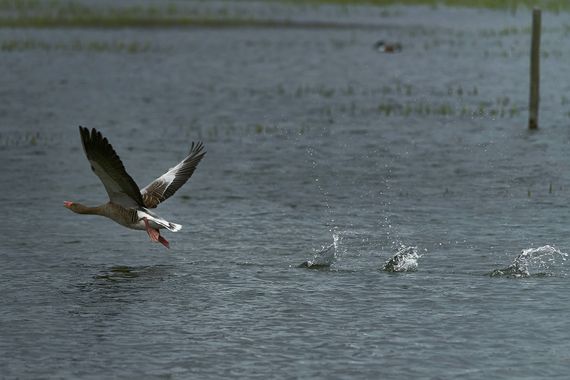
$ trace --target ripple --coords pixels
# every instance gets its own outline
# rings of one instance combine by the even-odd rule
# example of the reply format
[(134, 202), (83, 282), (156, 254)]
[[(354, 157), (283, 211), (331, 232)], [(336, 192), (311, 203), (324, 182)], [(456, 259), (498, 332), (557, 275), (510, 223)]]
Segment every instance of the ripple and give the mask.
[(126, 266), (114, 266), (95, 275), (94, 274), (94, 279), (99, 280), (104, 280), (114, 282), (128, 281), (137, 278), (142, 278), (152, 280), (158, 279), (160, 280), (169, 274), (171, 267), (163, 265), (158, 265), (154, 266), (140, 266), (136, 267)]

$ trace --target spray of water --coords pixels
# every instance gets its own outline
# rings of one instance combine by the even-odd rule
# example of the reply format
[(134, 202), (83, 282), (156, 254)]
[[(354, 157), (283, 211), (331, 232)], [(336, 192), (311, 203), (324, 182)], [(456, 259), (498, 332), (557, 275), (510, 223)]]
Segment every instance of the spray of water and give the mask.
[(417, 247), (412, 246), (408, 246), (402, 245), (396, 254), (385, 263), (382, 270), (389, 272), (405, 272), (416, 271), (418, 266), (418, 259), (422, 256), (418, 254)]
[(491, 272), (489, 276), (496, 277), (510, 277), (517, 278), (535, 276), (543, 276), (564, 275), (564, 265), (569, 255), (552, 246), (546, 245), (541, 247), (525, 249), (514, 259), (511, 265), (503, 269), (498, 269)]
[[(341, 230), (336, 227), (331, 228), (332, 239), (332, 243), (324, 246), (314, 252), (312, 258), (302, 263), (298, 267), (313, 269), (328, 269), (332, 266), (338, 267), (341, 260), (349, 258), (362, 257), (369, 259), (373, 259), (375, 255), (366, 255), (370, 252), (370, 243), (367, 237), (355, 231), (349, 230)], [(408, 272), (417, 270), (418, 264), (418, 260), (421, 256), (418, 252), (418, 248), (414, 246), (408, 246), (399, 242), (396, 254), (384, 264), (383, 270), (389, 272)], [(348, 267), (354, 270), (354, 265), (359, 265), (349, 260)], [(364, 262), (364, 267), (370, 267), (371, 262)]]
[(337, 261), (340, 244), (340, 236), (339, 232), (334, 229), (332, 231), (333, 243), (329, 245), (323, 247), (319, 250), (314, 253), (313, 258), (302, 263), (302, 264), (298, 266), (311, 269), (326, 269), (328, 268)]

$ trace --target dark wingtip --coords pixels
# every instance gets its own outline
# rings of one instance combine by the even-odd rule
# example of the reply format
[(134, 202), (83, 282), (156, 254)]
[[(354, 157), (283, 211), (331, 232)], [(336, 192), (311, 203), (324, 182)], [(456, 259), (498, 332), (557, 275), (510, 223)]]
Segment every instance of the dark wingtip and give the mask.
[(108, 145), (110, 145), (106, 137), (103, 136), (101, 132), (94, 128), (92, 128), (90, 132), (89, 129), (85, 128), (84, 127), (85, 133), (90, 140), (94, 143)]
[(90, 138), (90, 133), (89, 129), (80, 125), (79, 128), (80, 134), (84, 140), (85, 137), (86, 138)]
[(85, 143), (87, 138), (89, 137), (89, 133), (88, 129), (80, 125), (79, 128), (80, 135), (82, 142), (82, 143), (85, 149)]
[(191, 145), (190, 151), (189, 155), (196, 155), (200, 154), (202, 156), (206, 154), (206, 151), (202, 151), (204, 150), (204, 145), (202, 141), (195, 142), (193, 141)]

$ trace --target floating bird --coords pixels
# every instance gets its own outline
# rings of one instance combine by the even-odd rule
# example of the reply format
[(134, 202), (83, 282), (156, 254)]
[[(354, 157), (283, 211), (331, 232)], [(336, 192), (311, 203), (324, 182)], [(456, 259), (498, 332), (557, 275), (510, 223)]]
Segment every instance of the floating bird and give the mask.
[(379, 52), (390, 53), (400, 52), (402, 49), (402, 45), (399, 43), (386, 43), (385, 41), (379, 40), (381, 41), (377, 41), (374, 45), (374, 49)]
[(63, 205), (78, 214), (88, 214), (105, 216), (126, 227), (137, 230), (146, 230), (152, 242), (158, 242), (169, 249), (169, 242), (161, 236), (159, 230), (165, 228), (173, 232), (179, 231), (183, 226), (165, 220), (149, 210), (154, 208), (174, 194), (178, 189), (186, 183), (205, 154), (202, 142), (192, 143), (188, 156), (175, 166), (141, 190), (133, 179), (126, 171), (120, 159), (107, 139), (96, 129), (89, 129), (79, 126), (83, 148), (94, 172), (100, 179), (109, 195), (109, 202), (92, 208), (75, 202), (65, 201)]

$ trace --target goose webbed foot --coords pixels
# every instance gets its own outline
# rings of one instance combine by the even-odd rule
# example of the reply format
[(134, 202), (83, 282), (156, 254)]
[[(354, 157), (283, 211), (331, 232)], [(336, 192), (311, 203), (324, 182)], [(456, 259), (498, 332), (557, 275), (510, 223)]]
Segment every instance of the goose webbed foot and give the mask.
[(158, 242), (165, 246), (167, 248), (169, 248), (169, 243), (165, 238), (161, 236), (159, 230), (152, 228), (149, 224), (147, 218), (143, 218), (146, 227), (146, 231), (153, 242)]

